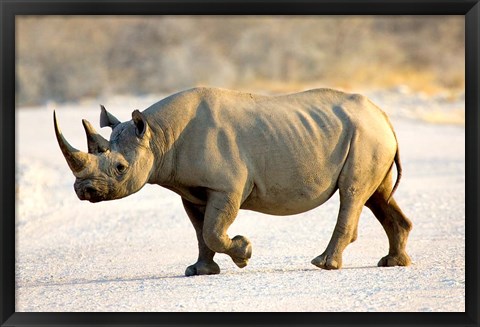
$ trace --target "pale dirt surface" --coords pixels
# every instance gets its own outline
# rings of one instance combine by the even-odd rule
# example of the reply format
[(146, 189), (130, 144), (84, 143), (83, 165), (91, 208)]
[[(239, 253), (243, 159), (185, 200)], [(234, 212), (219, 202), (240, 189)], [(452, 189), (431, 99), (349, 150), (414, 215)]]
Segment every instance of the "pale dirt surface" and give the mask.
[[(408, 106), (423, 106), (418, 101), (412, 104), (411, 96), (398, 92), (392, 95), (372, 92), (372, 98), (391, 115), (399, 139), (404, 170), (403, 178), (395, 197), (414, 225), (407, 248), (413, 262), (411, 267), (377, 268), (376, 263), (388, 250), (388, 241), (381, 226), (366, 207), (360, 219), (358, 240), (344, 251), (344, 268), (339, 271), (323, 271), (310, 264), (311, 259), (323, 252), (334, 228), (338, 206), (338, 193), (321, 207), (300, 215), (281, 217), (270, 216), (243, 210), (228, 232), (230, 236), (241, 234), (247, 236), (253, 243), (253, 255), (248, 266), (239, 270), (227, 255), (217, 254), (216, 259), (222, 270), (221, 275), (184, 278), (184, 269), (197, 260), (197, 245), (194, 230), (184, 212), (179, 196), (156, 185), (147, 185), (139, 192), (125, 199), (95, 204), (79, 201), (73, 189), (74, 179), (57, 145), (53, 129), (52, 112), (55, 106), (62, 131), (71, 144), (85, 151), (86, 142), (80, 118), (88, 118), (96, 128), (100, 111), (97, 103), (90, 102), (68, 105), (48, 105), (37, 108), (25, 108), (17, 111), (16, 203), (16, 311), (341, 311), (465, 311), (465, 128), (460, 125), (430, 124), (420, 121)], [(143, 109), (159, 99), (154, 97), (126, 98), (117, 97), (102, 103), (121, 120), (129, 120), (132, 109)], [(103, 128), (100, 132), (107, 137), (111, 129)]]

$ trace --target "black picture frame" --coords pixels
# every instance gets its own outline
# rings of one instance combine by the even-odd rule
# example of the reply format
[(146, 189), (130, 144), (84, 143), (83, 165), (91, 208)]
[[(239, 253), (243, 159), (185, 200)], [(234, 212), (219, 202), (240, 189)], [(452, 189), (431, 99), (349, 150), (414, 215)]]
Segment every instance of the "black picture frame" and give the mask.
[[(0, 136), (1, 151), (0, 170), (1, 195), (0, 200), (1, 215), (0, 228), (0, 281), (1, 285), (0, 306), (0, 326), (74, 326), (113, 326), (132, 326), (155, 325), (164, 326), (231, 325), (260, 326), (278, 325), (305, 326), (351, 325), (414, 326), (426, 325), (451, 326), (479, 326), (479, 243), (478, 205), (480, 201), (478, 168), (479, 164), (479, 109), (480, 87), (479, 83), (480, 39), (480, 5), (478, 0), (316, 0), (280, 0), (269, 2), (258, 0), (230, 1), (210, 0), (202, 1), (186, 0), (98, 1), (30, 0), (24, 1), (0, 0), (1, 43)], [(227, 15), (231, 14), (270, 15), (300, 15), (305, 14), (332, 15), (371, 14), (394, 15), (404, 14), (415, 15), (443, 15), (448, 14), (465, 15), (466, 31), (466, 116), (465, 120), (466, 140), (466, 306), (465, 313), (271, 313), (49, 313), (31, 313), (15, 312), (15, 15), (56, 15), (113, 15), (194, 14)]]

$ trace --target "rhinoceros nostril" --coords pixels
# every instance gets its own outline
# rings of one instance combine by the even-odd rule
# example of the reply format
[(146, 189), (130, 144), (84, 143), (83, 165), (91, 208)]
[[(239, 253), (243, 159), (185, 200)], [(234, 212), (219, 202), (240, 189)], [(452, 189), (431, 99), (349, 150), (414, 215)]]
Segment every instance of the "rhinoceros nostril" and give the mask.
[(85, 195), (87, 196), (91, 196), (95, 194), (96, 192), (96, 190), (92, 187), (86, 187), (84, 190)]

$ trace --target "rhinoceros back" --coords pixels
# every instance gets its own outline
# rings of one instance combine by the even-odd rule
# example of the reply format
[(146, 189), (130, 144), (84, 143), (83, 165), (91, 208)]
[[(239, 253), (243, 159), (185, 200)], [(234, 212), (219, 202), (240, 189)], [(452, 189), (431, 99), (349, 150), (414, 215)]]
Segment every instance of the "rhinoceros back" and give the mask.
[(376, 124), (385, 125), (383, 114), (365, 98), (327, 89), (313, 90), (284, 96), (272, 97), (219, 89), (200, 88), (187, 91), (166, 99), (163, 104), (149, 110), (161, 121), (167, 121), (175, 136), (176, 174), (187, 188), (191, 186), (225, 189), (227, 193), (235, 189), (243, 191), (242, 208), (280, 215), (294, 214), (314, 208), (329, 199), (337, 187), (337, 180), (347, 156), (352, 136), (358, 129), (365, 129), (368, 122), (372, 124), (371, 128), (377, 128)]

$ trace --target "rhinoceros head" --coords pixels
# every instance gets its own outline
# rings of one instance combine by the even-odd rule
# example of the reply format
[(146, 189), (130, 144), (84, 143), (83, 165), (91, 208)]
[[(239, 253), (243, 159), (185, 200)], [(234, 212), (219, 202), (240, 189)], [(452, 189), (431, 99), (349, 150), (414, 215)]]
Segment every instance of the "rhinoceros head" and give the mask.
[(112, 128), (112, 133), (109, 141), (98, 134), (87, 120), (81, 120), (86, 132), (88, 147), (88, 153), (77, 150), (68, 143), (62, 134), (58, 126), (54, 111), (54, 124), (57, 140), (65, 158), (76, 179), (74, 184), (74, 188), (79, 199), (94, 202), (117, 199), (127, 196), (140, 190), (148, 180), (153, 166), (154, 157), (150, 147), (150, 131), (144, 115), (137, 110), (132, 113), (132, 120), (122, 123), (101, 106), (100, 127), (108, 126)]

